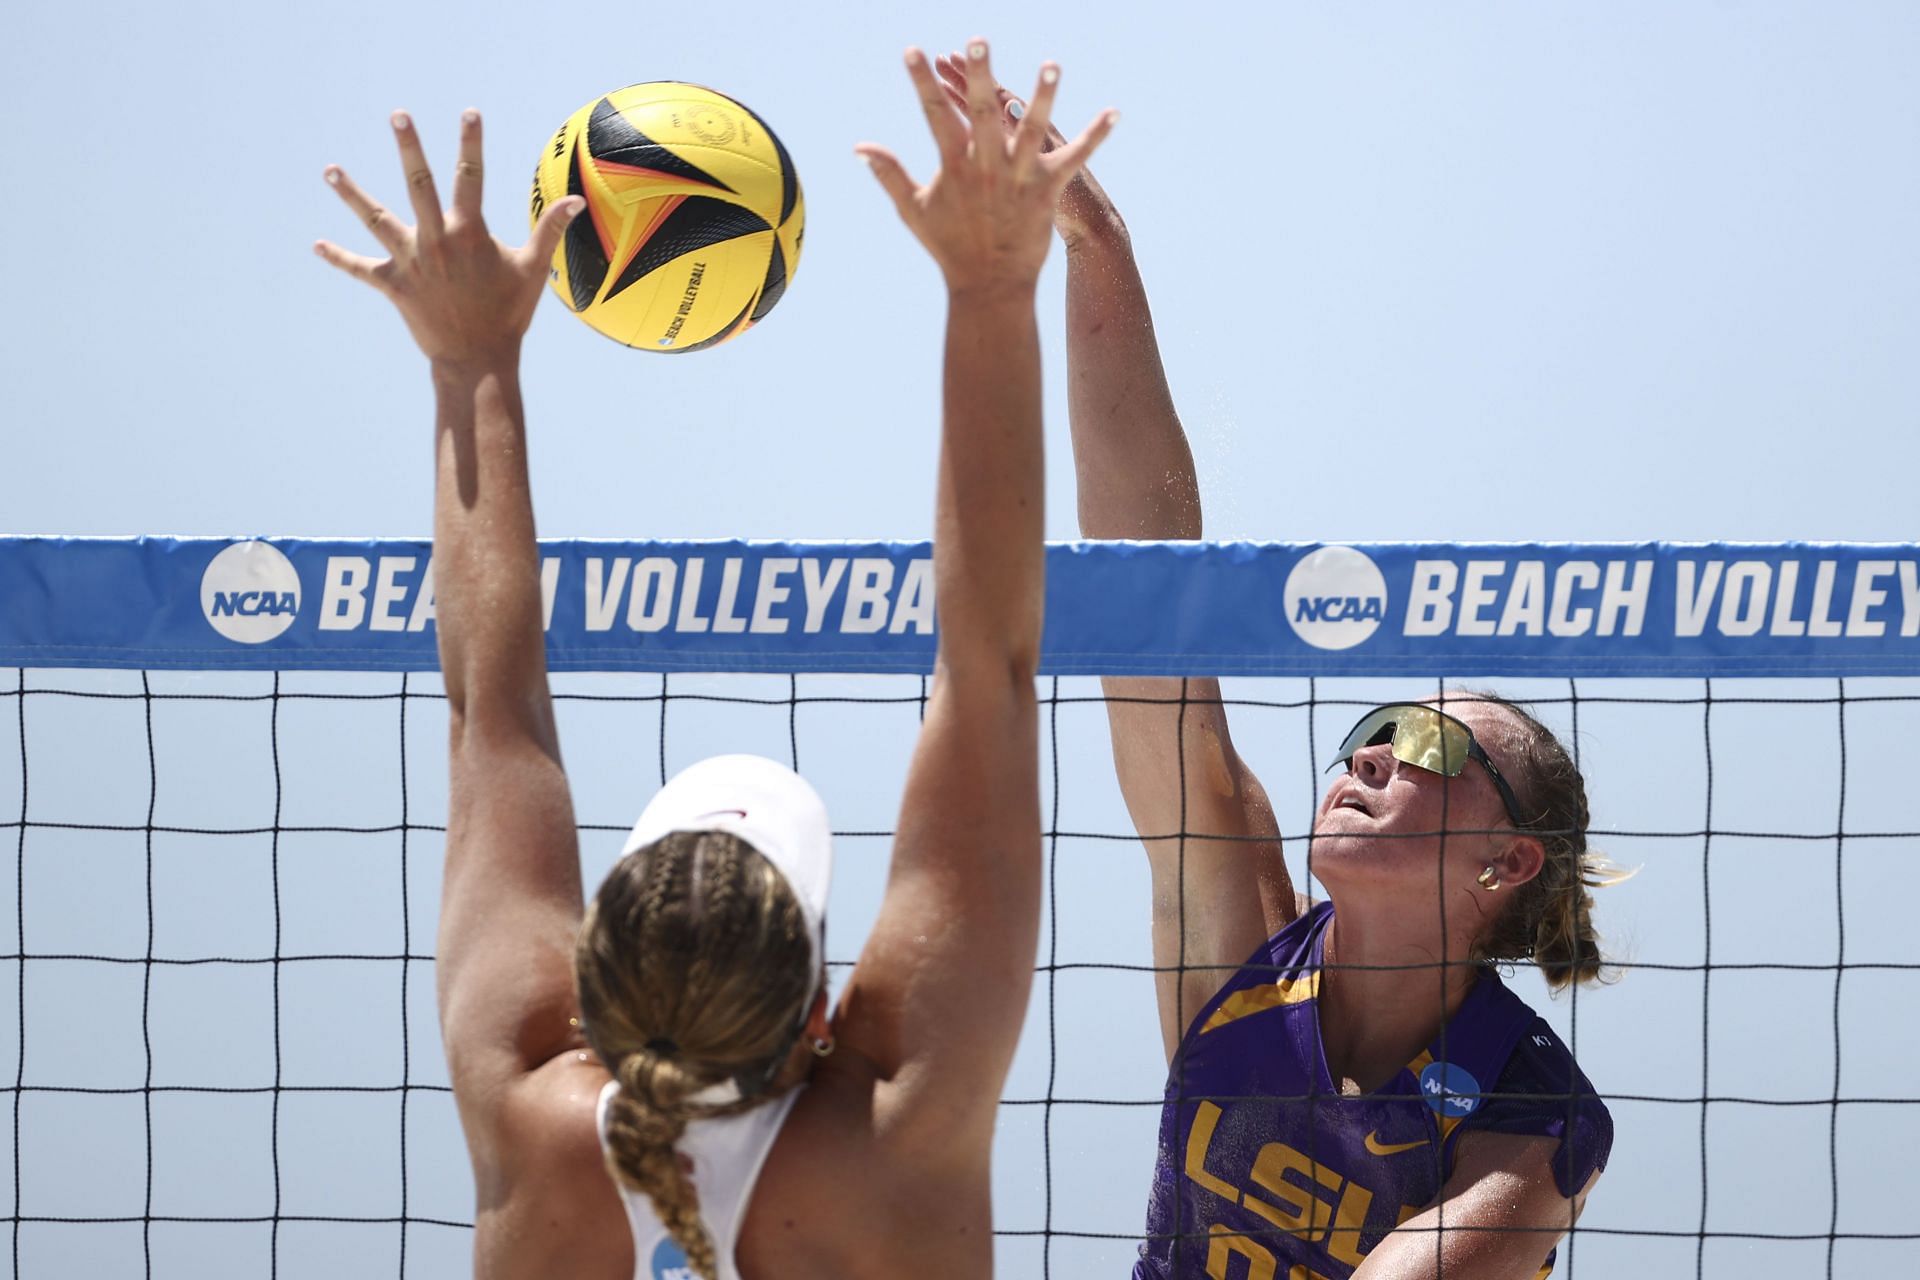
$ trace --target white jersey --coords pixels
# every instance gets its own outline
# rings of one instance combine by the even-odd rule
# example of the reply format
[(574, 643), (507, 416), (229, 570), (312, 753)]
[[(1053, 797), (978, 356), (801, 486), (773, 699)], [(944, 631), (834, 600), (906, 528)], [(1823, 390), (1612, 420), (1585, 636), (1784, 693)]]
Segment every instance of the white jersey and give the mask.
[[(761, 1168), (802, 1089), (796, 1088), (775, 1100), (737, 1115), (689, 1121), (676, 1150), (692, 1162), (702, 1221), (715, 1248), (719, 1280), (741, 1280), (733, 1254)], [(636, 1280), (697, 1280), (685, 1256), (656, 1215), (649, 1197), (615, 1183), (626, 1209), (635, 1248)], [(595, 1114), (601, 1145), (606, 1147), (607, 1113), (618, 1084), (611, 1081), (602, 1089)]]

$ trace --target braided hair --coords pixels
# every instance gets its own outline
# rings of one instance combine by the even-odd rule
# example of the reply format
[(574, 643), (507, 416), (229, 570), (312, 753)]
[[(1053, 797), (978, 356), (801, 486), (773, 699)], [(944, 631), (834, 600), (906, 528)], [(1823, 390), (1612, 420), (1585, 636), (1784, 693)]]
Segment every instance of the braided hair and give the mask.
[[(576, 943), (575, 970), (586, 1039), (619, 1084), (607, 1116), (607, 1165), (621, 1186), (645, 1195), (696, 1273), (711, 1280), (718, 1275), (714, 1245), (703, 1225), (696, 1193), (675, 1149), (689, 1120), (738, 1113), (771, 1100), (760, 1087), (790, 1052), (813, 988), (812, 943), (801, 907), (785, 877), (748, 843), (725, 832), (679, 832), (640, 848), (616, 863), (589, 906)], [(729, 1080), (745, 1080), (739, 1100), (715, 1104), (694, 1101), (694, 1094)]]

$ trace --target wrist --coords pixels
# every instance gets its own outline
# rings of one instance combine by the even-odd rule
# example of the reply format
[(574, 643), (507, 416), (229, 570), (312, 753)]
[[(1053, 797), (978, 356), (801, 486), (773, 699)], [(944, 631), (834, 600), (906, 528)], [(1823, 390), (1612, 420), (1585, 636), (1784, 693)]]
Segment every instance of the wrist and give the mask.
[(1106, 255), (1131, 255), (1130, 233), (1117, 212), (1109, 209), (1095, 215), (1060, 223), (1057, 228), (1069, 258), (1082, 258)]
[(1037, 277), (1016, 276), (1004, 278), (982, 279), (947, 279), (949, 306), (963, 305), (1024, 307), (1034, 307), (1037, 291)]
[(519, 359), (519, 349), (517, 341), (511, 347), (481, 355), (464, 356), (459, 358), (430, 357), (431, 378), (437, 391), (453, 391), (470, 389), (487, 380), (517, 382)]

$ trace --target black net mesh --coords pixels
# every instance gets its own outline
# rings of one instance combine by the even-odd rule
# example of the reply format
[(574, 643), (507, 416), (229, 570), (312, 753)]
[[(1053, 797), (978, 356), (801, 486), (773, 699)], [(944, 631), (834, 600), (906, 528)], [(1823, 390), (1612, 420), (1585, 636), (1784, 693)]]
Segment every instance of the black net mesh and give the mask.
[[(469, 1275), (473, 1191), (438, 1043), (432, 955), (445, 802), (445, 703), (431, 675), (0, 671), (0, 823), (12, 838), (11, 945), (0, 959), (0, 1059), (9, 1105), (8, 1263), (14, 1276)], [(1559, 1256), (1558, 1275), (1845, 1276), (1920, 1272), (1920, 1222), (1904, 1154), (1920, 1144), (1920, 1108), (1905, 1061), (1920, 977), (1903, 891), (1920, 835), (1920, 804), (1902, 748), (1920, 738), (1920, 688), (1908, 681), (1500, 681), (1575, 746), (1593, 797), (1595, 846), (1640, 874), (1599, 894), (1598, 919), (1624, 980), (1552, 999), (1524, 968), (1513, 985), (1558, 1030), (1613, 1112), (1617, 1134), (1608, 1174)], [(1041, 681), (1047, 903), (1027, 1029), (1002, 1103), (994, 1169), (999, 1272), (1008, 1276), (1124, 1274), (1140, 1238), (1166, 1069), (1155, 1017), (1144, 860), (1114, 779), (1099, 683), (1079, 678)], [(802, 768), (826, 796), (840, 845), (830, 959), (841, 980), (877, 909), (895, 808), (927, 687), (919, 677), (651, 676), (560, 677), (556, 695), (590, 884), (604, 871), (649, 789), (675, 769), (715, 751), (754, 750)], [(1236, 743), (1272, 793), (1298, 886), (1313, 892), (1307, 824), (1331, 747), (1365, 706), (1435, 693), (1432, 680), (1229, 680), (1225, 684)]]

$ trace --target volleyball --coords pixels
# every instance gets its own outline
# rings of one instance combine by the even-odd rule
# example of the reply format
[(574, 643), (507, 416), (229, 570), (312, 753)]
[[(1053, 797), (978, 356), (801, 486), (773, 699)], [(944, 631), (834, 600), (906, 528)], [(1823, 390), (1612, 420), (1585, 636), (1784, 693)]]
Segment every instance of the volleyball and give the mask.
[(597, 98), (568, 117), (541, 154), (531, 191), (530, 218), (535, 222), (552, 202), (572, 194), (585, 197), (586, 208), (569, 226), (550, 266), (551, 287), (571, 310), (594, 329), (632, 348), (674, 353), (701, 350), (731, 339), (761, 321), (781, 299), (797, 265), (804, 231), (804, 202), (794, 165), (780, 140), (755, 113), (727, 95), (690, 83), (659, 81), (632, 85)]

